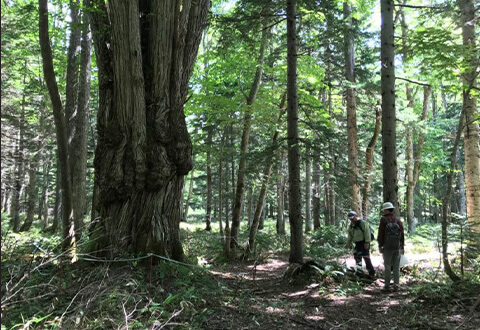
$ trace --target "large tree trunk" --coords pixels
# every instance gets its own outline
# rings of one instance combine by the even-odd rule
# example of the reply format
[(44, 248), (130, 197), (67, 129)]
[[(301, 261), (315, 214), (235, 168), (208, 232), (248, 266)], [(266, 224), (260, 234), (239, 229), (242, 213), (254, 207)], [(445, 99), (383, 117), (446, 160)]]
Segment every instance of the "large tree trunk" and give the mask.
[(232, 216), (231, 231), (232, 240), (231, 241), (231, 247), (233, 248), (238, 245), (238, 236), (240, 224), (243, 196), (244, 198), (244, 183), (246, 163), (246, 156), (248, 149), (251, 125), (252, 106), (256, 98), (260, 86), (263, 73), (263, 67), (265, 50), (267, 39), (267, 29), (264, 27), (262, 34), (261, 42), (257, 64), (257, 68), (253, 82), (248, 96), (246, 101), (247, 105), (244, 116), (244, 122), (240, 151), (240, 159), (238, 167), (237, 178), (234, 207)]
[(363, 217), (367, 219), (370, 204), (369, 200), (370, 188), (371, 190), (372, 173), (375, 147), (380, 134), (381, 126), (381, 112), (377, 107), (375, 110), (375, 125), (374, 132), (367, 147), (365, 154), (366, 163), (364, 177), (364, 185), (363, 192), (362, 207)]
[(358, 153), (357, 123), (356, 106), (356, 99), (355, 90), (353, 86), (355, 83), (355, 77), (354, 73), (355, 67), (354, 49), (353, 20), (350, 6), (345, 1), (343, 5), (344, 14), (344, 18), (347, 22), (345, 42), (345, 77), (349, 84), (346, 91), (347, 113), (348, 145), (348, 159), (350, 170), (350, 182), (352, 186), (352, 199), (353, 203), (352, 207), (358, 214), (362, 214), (362, 203), (359, 179), (360, 179)]
[(290, 250), (289, 263), (303, 263), (303, 239), (301, 205), (300, 178), (300, 153), (298, 131), (298, 104), (297, 81), (297, 44), (296, 21), (296, 0), (287, 0), (287, 106), (288, 130), (287, 134), (288, 146), (289, 199), (289, 217), (291, 238), (290, 243)]
[(99, 218), (93, 236), (93, 250), (109, 251), (110, 258), (127, 250), (139, 253), (152, 252), (180, 260), (184, 257), (179, 235), (179, 223), (181, 219), (181, 200), (184, 176), (192, 169), (192, 145), (187, 129), (183, 110), (188, 90), (188, 84), (196, 57), (209, 5), (209, 0), (191, 1), (109, 1), (108, 6), (101, 0), (91, 1), (91, 21), (99, 73), (98, 143), (95, 154), (95, 172), (98, 185), (98, 208)]
[(393, 0), (381, 0), (381, 83), (382, 109), (382, 145), (383, 191), (383, 197), (384, 201), (389, 201), (394, 204), (396, 212), (398, 212), (398, 190), (397, 167), (396, 144), (396, 123), (395, 100), (395, 69), (394, 58), (395, 54), (394, 47), (394, 30), (393, 17), (394, 7)]
[[(476, 38), (475, 29), (476, 25), (474, 0), (458, 0), (458, 4), (461, 12), (461, 17), (463, 44), (469, 51), (465, 62), (466, 69), (462, 77), (464, 89), (463, 100), (463, 110), (465, 114), (464, 142), (465, 164), (465, 174), (467, 202), (467, 217), (470, 228), (476, 235), (480, 235), (480, 150), (479, 145), (480, 135), (480, 131), (476, 101), (476, 96), (471, 91), (476, 85), (478, 58), (479, 54), (476, 48)], [(478, 240), (472, 244), (480, 245)]]

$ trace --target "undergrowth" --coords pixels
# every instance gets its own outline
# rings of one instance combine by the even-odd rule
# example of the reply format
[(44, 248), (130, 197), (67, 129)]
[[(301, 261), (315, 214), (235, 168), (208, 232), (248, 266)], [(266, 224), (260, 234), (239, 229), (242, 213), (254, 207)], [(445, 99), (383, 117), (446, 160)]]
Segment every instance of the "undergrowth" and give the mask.
[[(54, 329), (58, 328), (99, 329), (125, 328), (136, 329), (171, 327), (178, 329), (203, 329), (218, 307), (234, 304), (241, 310), (248, 310), (252, 298), (248, 293), (235, 290), (210, 271), (231, 262), (224, 257), (222, 239), (218, 230), (218, 223), (212, 223), (212, 232), (205, 232), (203, 222), (182, 224), (181, 235), (186, 257), (185, 264), (155, 257), (127, 255), (114, 262), (96, 260), (82, 252), (86, 237), (78, 242), (78, 262), (72, 263), (61, 255), (61, 240), (58, 234), (46, 233), (34, 225), (29, 232), (20, 234), (11, 232), (8, 217), (2, 213), (2, 257), (1, 318), (2, 329)], [(311, 263), (308, 276), (299, 277), (302, 285), (314, 288), (320, 295), (351, 296), (364, 291), (364, 283), (355, 279), (345, 265), (338, 264), (334, 260), (350, 253), (343, 247), (346, 241), (344, 229), (333, 226), (323, 226), (318, 230), (305, 235), (305, 256)], [(409, 279), (409, 295), (416, 297), (414, 303), (439, 301), (448, 302), (451, 297), (466, 292), (480, 292), (480, 260), (469, 259), (469, 265), (461, 283), (452, 283), (439, 268), (420, 269), (412, 266), (404, 276)], [(277, 236), (274, 221), (267, 220), (263, 229), (258, 232), (254, 246), (248, 260), (242, 259), (242, 251), (248, 239), (248, 229), (242, 226), (239, 237), (240, 248), (234, 261), (259, 264), (268, 261), (269, 256), (289, 254), (289, 235)], [(429, 251), (433, 248), (430, 237), (436, 233), (437, 229), (419, 227), (419, 235), (409, 238), (415, 251)], [(295, 284), (287, 279), (285, 285)]]

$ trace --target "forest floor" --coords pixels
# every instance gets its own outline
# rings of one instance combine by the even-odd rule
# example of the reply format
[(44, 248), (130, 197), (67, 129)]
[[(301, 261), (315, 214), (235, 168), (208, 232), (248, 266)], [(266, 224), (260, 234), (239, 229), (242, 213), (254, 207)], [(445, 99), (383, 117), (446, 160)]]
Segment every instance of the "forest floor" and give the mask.
[[(219, 281), (224, 282), (231, 291), (235, 293), (233, 301), (226, 304), (209, 306), (215, 310), (204, 324), (205, 329), (335, 329), (480, 329), (480, 291), (458, 288), (450, 297), (442, 299), (418, 292), (414, 293), (415, 281), (406, 274), (401, 275), (401, 288), (396, 292), (385, 293), (381, 291), (384, 281), (378, 277), (373, 281), (359, 281), (359, 287), (351, 292), (346, 292), (333, 281), (326, 280), (321, 283), (316, 283), (305, 278), (298, 280), (285, 277), (289, 266), (287, 254), (272, 255), (261, 264), (240, 262), (236, 264), (229, 264), (212, 271)], [(412, 256), (410, 262), (420, 266), (419, 271), (424, 267), (430, 267), (431, 258), (438, 258), (438, 253), (426, 253)], [(383, 271), (382, 256), (373, 254), (371, 259), (381, 275)], [(354, 263), (353, 257), (344, 257), (343, 262), (352, 267)]]
[[(429, 226), (419, 230), (419, 234), (407, 239), (406, 252), (410, 262), (402, 271), (400, 291), (383, 293), (383, 260), (378, 251), (372, 251), (372, 262), (377, 270), (377, 278), (373, 280), (355, 274), (352, 270), (355, 262), (343, 247), (345, 243), (342, 228), (326, 227), (305, 237), (305, 265), (289, 264), (288, 259), (289, 238), (276, 236), (274, 224), (259, 233), (255, 250), (248, 259), (243, 260), (240, 254), (228, 262), (223, 255), (220, 236), (215, 232), (204, 232), (202, 224), (183, 224), (182, 236), (186, 258), (185, 264), (159, 256), (137, 256), (126, 254), (112, 261), (98, 259), (82, 252), (81, 244), (77, 262), (71, 264), (67, 258), (61, 258), (61, 241), (60, 236), (42, 232), (38, 227), (28, 233), (19, 234), (8, 231), (8, 222), (2, 218), (1, 329), (178, 329), (437, 329), (480, 329), (480, 294), (479, 257), (472, 259), (459, 283), (452, 282), (444, 273), (438, 250), (438, 240), (432, 239), (441, 228)], [(458, 254), (451, 252), (456, 273), (460, 273)], [(459, 248), (452, 243), (452, 252)]]

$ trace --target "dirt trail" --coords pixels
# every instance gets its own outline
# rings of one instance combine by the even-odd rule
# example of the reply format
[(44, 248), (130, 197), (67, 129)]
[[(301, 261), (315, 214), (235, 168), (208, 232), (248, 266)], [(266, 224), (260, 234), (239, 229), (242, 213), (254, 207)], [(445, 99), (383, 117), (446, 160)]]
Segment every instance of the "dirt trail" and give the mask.
[[(284, 278), (288, 265), (288, 256), (274, 255), (263, 264), (241, 263), (213, 272), (226, 286), (230, 299), (219, 306), (214, 303), (209, 307), (215, 311), (205, 322), (205, 328), (212, 329), (382, 329), (477, 329), (480, 322), (480, 307), (472, 308), (479, 294), (472, 293), (472, 297), (458, 297), (458, 301), (442, 302), (430, 301), (408, 294), (409, 285), (403, 276), (402, 287), (397, 293), (382, 293), (383, 282), (379, 279), (371, 283), (365, 284), (361, 293), (347, 296), (341, 293), (338, 285), (334, 282), (328, 283), (297, 284)], [(421, 265), (431, 262), (433, 255), (411, 256), (411, 261)], [(374, 255), (374, 265), (381, 269), (382, 260), (380, 255)], [(354, 264), (353, 258), (344, 258), (348, 266)]]

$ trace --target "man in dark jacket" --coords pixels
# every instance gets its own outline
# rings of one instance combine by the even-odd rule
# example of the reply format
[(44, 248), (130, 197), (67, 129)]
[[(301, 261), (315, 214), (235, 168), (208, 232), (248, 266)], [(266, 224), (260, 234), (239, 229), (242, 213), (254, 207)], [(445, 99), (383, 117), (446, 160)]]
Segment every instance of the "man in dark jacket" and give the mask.
[(390, 202), (385, 202), (382, 207), (383, 215), (380, 221), (378, 232), (378, 237), (379, 251), (383, 254), (385, 271), (385, 285), (382, 291), (387, 292), (390, 290), (390, 283), (392, 268), (393, 270), (393, 277), (394, 283), (393, 290), (397, 292), (399, 284), (400, 262), (400, 257), (404, 252), (405, 241), (404, 234), (404, 229), (402, 221), (395, 216), (394, 212), (394, 205)]
[(348, 213), (348, 217), (351, 223), (348, 229), (347, 248), (351, 248), (351, 243), (353, 242), (355, 246), (354, 253), (354, 258), (356, 262), (357, 270), (362, 268), (362, 257), (364, 261), (370, 277), (373, 278), (375, 277), (375, 271), (371, 261), (370, 254), (370, 246), (371, 238), (370, 229), (367, 223), (361, 219), (357, 219), (357, 213), (353, 210)]

